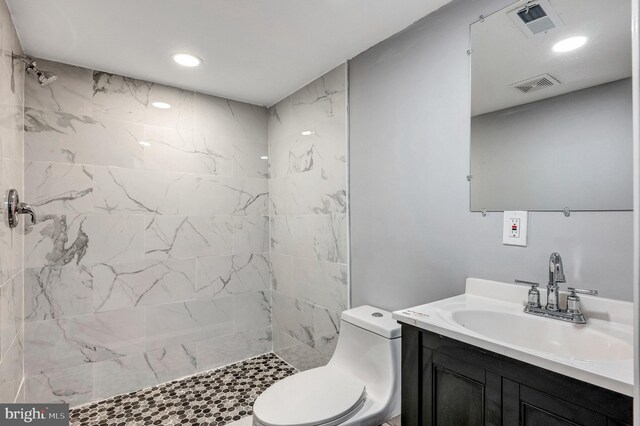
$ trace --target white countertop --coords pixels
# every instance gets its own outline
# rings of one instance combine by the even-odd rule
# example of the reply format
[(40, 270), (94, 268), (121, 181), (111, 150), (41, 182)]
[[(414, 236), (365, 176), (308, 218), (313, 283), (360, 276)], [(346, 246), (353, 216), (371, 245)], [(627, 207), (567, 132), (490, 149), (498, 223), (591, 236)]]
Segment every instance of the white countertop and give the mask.
[[(624, 394), (633, 396), (633, 303), (582, 295), (582, 309), (587, 319), (587, 325), (577, 325), (557, 320), (533, 316), (522, 311), (527, 298), (527, 288), (510, 284), (479, 279), (469, 278), (466, 284), (466, 294), (407, 309), (394, 312), (392, 317), (398, 321), (503, 355)], [(468, 313), (479, 316), (485, 324), (463, 324), (462, 318)], [(540, 289), (542, 301), (546, 300), (546, 290)], [(494, 312), (497, 319), (508, 318), (510, 321), (496, 322)]]

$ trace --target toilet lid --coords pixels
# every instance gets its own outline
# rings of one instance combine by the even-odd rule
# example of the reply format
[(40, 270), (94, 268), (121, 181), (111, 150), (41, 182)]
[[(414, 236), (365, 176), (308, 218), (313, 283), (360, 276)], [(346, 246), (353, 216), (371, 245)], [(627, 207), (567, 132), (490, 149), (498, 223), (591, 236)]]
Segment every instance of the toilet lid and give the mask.
[(257, 398), (253, 408), (255, 420), (265, 426), (277, 426), (294, 425), (298, 426), (313, 425), (328, 423), (339, 418), (349, 417), (349, 414), (360, 408), (365, 398), (365, 386), (364, 382), (336, 367), (326, 366), (302, 372), (288, 377), (273, 385)]

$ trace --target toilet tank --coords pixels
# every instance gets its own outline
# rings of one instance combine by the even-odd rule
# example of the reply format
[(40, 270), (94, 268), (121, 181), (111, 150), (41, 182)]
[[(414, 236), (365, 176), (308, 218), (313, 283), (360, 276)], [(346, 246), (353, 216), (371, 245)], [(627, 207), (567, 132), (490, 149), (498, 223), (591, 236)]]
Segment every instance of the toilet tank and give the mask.
[(391, 313), (371, 306), (363, 306), (342, 312), (340, 334), (335, 352), (329, 364), (346, 370), (363, 380), (366, 384), (368, 394), (374, 395), (378, 401), (385, 401), (385, 405), (389, 405), (389, 409), (395, 412), (399, 408), (398, 401), (400, 378), (401, 326), (391, 317)]
[(364, 305), (359, 307), (344, 311), (341, 318), (343, 322), (347, 322), (351, 324), (378, 335), (387, 339), (394, 339), (401, 336), (401, 328), (399, 323), (393, 319), (391, 313), (368, 305)]

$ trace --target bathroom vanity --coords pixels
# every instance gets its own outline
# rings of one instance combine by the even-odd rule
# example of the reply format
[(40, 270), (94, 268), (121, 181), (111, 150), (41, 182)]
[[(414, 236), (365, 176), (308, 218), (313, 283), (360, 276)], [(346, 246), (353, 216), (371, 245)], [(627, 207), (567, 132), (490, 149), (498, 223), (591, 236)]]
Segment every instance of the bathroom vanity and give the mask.
[(427, 425), (632, 425), (633, 365), (632, 324), (633, 307), (631, 303), (595, 297), (583, 297), (582, 304), (587, 324), (581, 325), (525, 314), (523, 310), (528, 292), (515, 285), (470, 278), (466, 284), (466, 294), (394, 313), (394, 318), (402, 324), (402, 426)]

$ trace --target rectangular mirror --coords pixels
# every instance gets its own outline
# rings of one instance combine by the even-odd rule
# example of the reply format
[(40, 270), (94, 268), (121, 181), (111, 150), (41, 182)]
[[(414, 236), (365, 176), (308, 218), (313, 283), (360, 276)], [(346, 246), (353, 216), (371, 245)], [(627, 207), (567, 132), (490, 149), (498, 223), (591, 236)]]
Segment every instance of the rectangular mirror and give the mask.
[(470, 206), (472, 211), (526, 210), (530, 211), (632, 210), (632, 144), (631, 13), (629, 0), (539, 0), (518, 2), (471, 25), (471, 79)]

